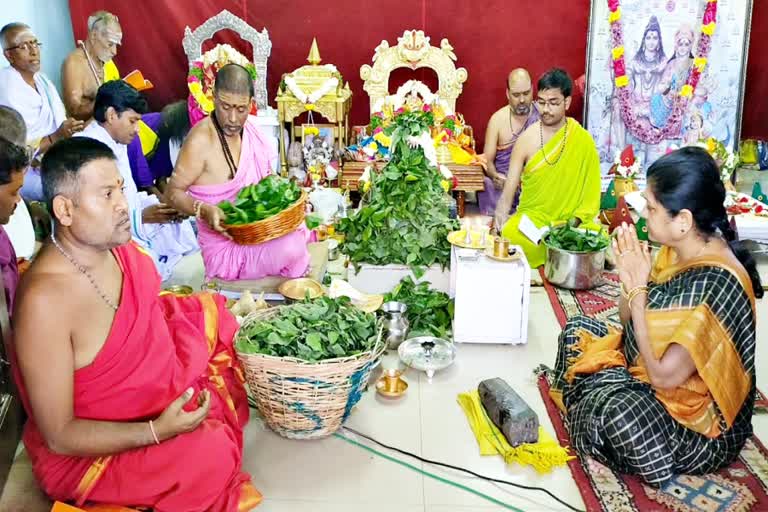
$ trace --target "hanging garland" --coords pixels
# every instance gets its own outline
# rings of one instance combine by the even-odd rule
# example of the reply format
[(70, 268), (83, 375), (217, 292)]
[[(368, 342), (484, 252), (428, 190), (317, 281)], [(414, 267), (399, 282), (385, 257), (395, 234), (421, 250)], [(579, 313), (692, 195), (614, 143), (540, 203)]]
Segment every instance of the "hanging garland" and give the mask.
[(711, 41), (715, 30), (717, 13), (717, 0), (708, 0), (702, 20), (701, 35), (697, 45), (697, 54), (689, 71), (686, 81), (673, 101), (672, 108), (664, 127), (654, 127), (647, 118), (639, 118), (633, 110), (629, 86), (629, 78), (626, 73), (625, 52), (623, 41), (623, 30), (621, 19), (620, 0), (608, 0), (609, 18), (612, 41), (612, 56), (615, 84), (618, 89), (619, 101), (621, 116), (627, 128), (635, 137), (648, 144), (657, 144), (680, 131), (683, 116), (707, 63), (711, 47)]
[(315, 110), (315, 105), (321, 98), (335, 90), (341, 82), (340, 78), (341, 76), (335, 66), (331, 64), (326, 64), (321, 66), (334, 74), (328, 78), (316, 89), (308, 94), (303, 91), (296, 81), (292, 74), (285, 75), (281, 89), (287, 89), (299, 101), (304, 104), (306, 110), (311, 111)]

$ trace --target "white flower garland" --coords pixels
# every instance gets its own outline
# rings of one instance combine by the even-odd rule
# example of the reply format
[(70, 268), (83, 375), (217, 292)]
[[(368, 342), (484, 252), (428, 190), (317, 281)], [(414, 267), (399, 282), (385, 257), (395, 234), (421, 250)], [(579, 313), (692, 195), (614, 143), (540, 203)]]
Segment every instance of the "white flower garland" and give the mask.
[[(729, 182), (739, 162), (737, 155), (726, 148), (725, 150), (726, 156), (725, 161), (721, 162), (720, 171), (721, 180), (724, 182)], [(713, 158), (717, 159), (717, 155), (712, 153), (710, 150), (709, 145), (706, 141), (697, 141), (693, 146), (702, 148), (709, 152)]]
[(219, 61), (219, 55), (222, 51), (226, 57), (227, 63), (235, 63), (244, 66), (250, 63), (250, 61), (233, 47), (227, 44), (220, 44), (207, 52), (202, 57), (202, 61), (204, 68), (207, 68), (214, 63)]
[[(319, 88), (309, 94), (305, 93), (297, 84), (293, 76), (289, 75), (285, 77), (285, 83), (289, 91), (301, 102), (305, 104), (313, 104), (320, 100), (322, 97), (331, 92), (338, 86), (339, 82), (338, 78), (334, 77), (331, 77), (321, 84)], [(337, 68), (331, 64), (328, 64), (321, 66), (332, 73), (337, 72)]]
[(358, 179), (359, 182), (363, 183), (370, 182), (371, 178), (371, 173), (372, 167), (369, 165), (365, 167), (364, 171), (360, 177)]
[(425, 104), (431, 105), (435, 101), (436, 97), (426, 85), (417, 80), (409, 80), (401, 86), (398, 89), (395, 95), (396, 105), (394, 105), (396, 109), (401, 107), (405, 103), (407, 94), (414, 94), (421, 97)]
[(374, 112), (382, 111), (385, 104), (389, 103), (395, 111), (400, 108), (406, 103), (408, 94), (415, 94), (421, 97), (425, 105), (432, 105), (438, 102), (448, 116), (452, 114), (446, 102), (440, 99), (438, 95), (433, 93), (425, 84), (417, 80), (409, 80), (399, 87), (395, 94), (378, 100), (374, 105)]

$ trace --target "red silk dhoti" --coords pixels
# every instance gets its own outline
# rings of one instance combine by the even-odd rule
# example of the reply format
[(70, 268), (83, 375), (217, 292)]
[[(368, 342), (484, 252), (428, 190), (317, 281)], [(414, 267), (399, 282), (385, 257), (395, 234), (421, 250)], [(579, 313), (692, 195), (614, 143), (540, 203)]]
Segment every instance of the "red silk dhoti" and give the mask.
[[(141, 422), (156, 418), (170, 403), (192, 386), (195, 395), (186, 408), (195, 408), (200, 390), (210, 390), (211, 404), (209, 415), (197, 429), (161, 443), (98, 458), (65, 456), (50, 451), (30, 415), (23, 438), (33, 464), (34, 473), (45, 492), (55, 499), (81, 505), (92, 501), (136, 507), (150, 507), (157, 512), (200, 511), (251, 511), (262, 499), (250, 482), (250, 476), (241, 471), (242, 431), (249, 413), (242, 375), (237, 365), (232, 344), (238, 323), (225, 308), (225, 297), (208, 293), (184, 297), (160, 294), (160, 281), (151, 258), (130, 242), (114, 251), (124, 275), (120, 304), (107, 339), (94, 361), (74, 374), (74, 414), (77, 418), (106, 421)], [(22, 396), (29, 412), (22, 381), (18, 378)]]

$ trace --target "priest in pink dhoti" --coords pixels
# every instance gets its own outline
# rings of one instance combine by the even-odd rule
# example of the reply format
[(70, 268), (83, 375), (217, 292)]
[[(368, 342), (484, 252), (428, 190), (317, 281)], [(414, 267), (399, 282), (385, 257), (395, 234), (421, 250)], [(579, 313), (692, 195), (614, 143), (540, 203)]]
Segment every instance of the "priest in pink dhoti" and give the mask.
[(246, 69), (236, 64), (228, 64), (218, 71), (214, 87), (214, 110), (211, 115), (194, 126), (184, 142), (168, 187), (166, 199), (175, 210), (198, 217), (198, 239), (204, 262), (207, 279), (217, 278), (227, 280), (256, 279), (267, 276), (299, 277), (307, 273), (310, 259), (306, 245), (309, 239), (309, 232), (303, 224), (293, 232), (259, 245), (240, 245), (231, 240), (223, 226), (225, 215), (217, 205), (224, 200), (233, 200), (242, 188), (256, 183), (272, 173), (270, 163), (274, 158), (274, 150), (249, 117), (250, 107), (253, 100), (253, 83)]

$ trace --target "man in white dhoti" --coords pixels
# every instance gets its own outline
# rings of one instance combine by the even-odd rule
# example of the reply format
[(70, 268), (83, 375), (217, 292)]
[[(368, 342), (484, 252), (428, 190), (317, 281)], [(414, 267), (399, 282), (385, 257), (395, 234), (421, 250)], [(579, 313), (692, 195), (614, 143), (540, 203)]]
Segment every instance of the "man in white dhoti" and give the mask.
[(157, 197), (138, 190), (132, 176), (128, 156), (128, 145), (137, 136), (138, 126), (141, 116), (147, 109), (146, 101), (136, 89), (122, 80), (118, 80), (105, 83), (99, 87), (94, 102), (94, 122), (90, 123), (78, 136), (89, 137), (100, 141), (110, 147), (117, 157), (117, 164), (124, 181), (124, 192), (129, 206), (132, 224), (132, 238), (150, 253), (163, 280), (170, 278), (176, 264), (186, 255), (199, 250), (195, 232), (190, 221), (173, 208), (159, 201)]
[[(24, 119), (27, 129), (27, 144), (33, 147), (38, 155), (42, 155), (55, 141), (68, 137), (83, 128), (83, 122), (66, 118), (64, 105), (54, 85), (40, 70), (40, 48), (41, 44), (29, 26), (21, 23), (11, 23), (0, 29), (0, 43), (2, 43), (3, 54), (11, 65), (0, 70), (0, 105), (9, 106), (19, 112)], [(39, 170), (34, 164), (25, 175), (22, 195), (26, 200), (36, 201), (43, 200)]]

